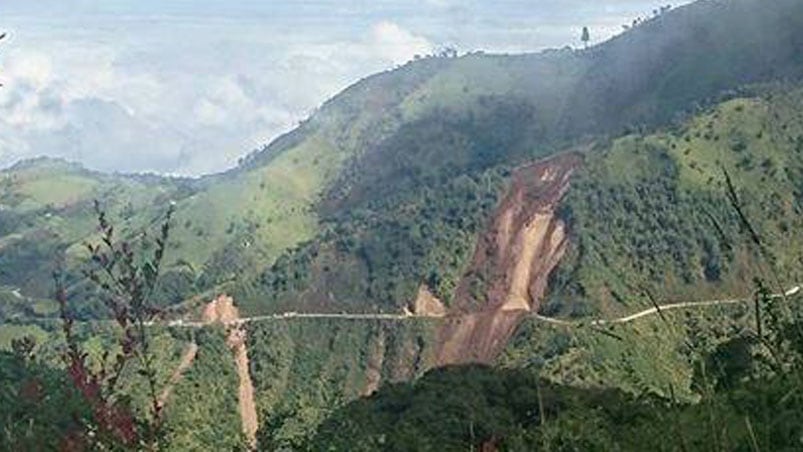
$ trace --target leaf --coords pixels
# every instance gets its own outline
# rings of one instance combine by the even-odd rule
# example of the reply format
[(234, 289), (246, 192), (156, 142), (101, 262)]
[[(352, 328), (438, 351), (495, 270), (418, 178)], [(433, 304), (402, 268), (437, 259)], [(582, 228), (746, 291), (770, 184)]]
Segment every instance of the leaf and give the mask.
[(145, 263), (142, 268), (145, 279), (148, 284), (149, 285), (155, 281), (157, 277), (157, 271), (155, 267), (150, 263)]

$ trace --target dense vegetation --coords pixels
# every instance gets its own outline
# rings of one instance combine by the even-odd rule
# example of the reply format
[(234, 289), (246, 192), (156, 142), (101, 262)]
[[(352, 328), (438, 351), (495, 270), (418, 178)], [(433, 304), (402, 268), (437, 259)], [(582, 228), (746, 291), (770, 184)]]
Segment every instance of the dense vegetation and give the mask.
[[(364, 310), (399, 307), (413, 300), (418, 285), (425, 284), (447, 305), (464, 271), (478, 232), (486, 225), (492, 206), (513, 164), (557, 151), (592, 134), (618, 135), (622, 130), (652, 127), (683, 117), (718, 96), (735, 97), (744, 82), (800, 75), (803, 67), (791, 47), (803, 44), (789, 26), (803, 16), (799, 2), (781, 1), (760, 9), (755, 1), (703, 2), (642, 24), (637, 29), (585, 53), (562, 52), (506, 58), (472, 54), (447, 65), (403, 102), (401, 112), (407, 121), (395, 131), (351, 161), (317, 209), (325, 227), (311, 242), (286, 253), (256, 281), (241, 286), (241, 297), (271, 308), (290, 305), (353, 309), (356, 303)], [(716, 276), (722, 252), (707, 239), (709, 277)], [(473, 179), (473, 199), (467, 199), (453, 187), (463, 185)], [(672, 181), (671, 169), (658, 160), (653, 167)], [(699, 258), (679, 251), (678, 266)], [(623, 194), (614, 192), (608, 202), (621, 207)], [(707, 56), (714, 53), (739, 64), (726, 64)], [(757, 31), (728, 39), (733, 29)], [(663, 202), (673, 203), (672, 185), (657, 190), (671, 194)], [(781, 27), (776, 33), (758, 33), (764, 26)], [(494, 187), (482, 182), (490, 170), (494, 176)], [(668, 234), (685, 234), (667, 222)], [(578, 190), (593, 193), (598, 187), (589, 185)], [(631, 296), (620, 288), (615, 296)], [(664, 268), (656, 266), (652, 271), (662, 275)], [(650, 266), (646, 259), (635, 265)], [(672, 213), (688, 217), (688, 211)], [(758, 63), (772, 58), (771, 65)], [(682, 271), (695, 272), (693, 265)], [(680, 207), (698, 209), (704, 205)], [(700, 20), (716, 16), (716, 21)]]
[[(166, 388), (189, 339), (200, 347), (193, 364), (171, 390), (166, 401), (162, 447), (166, 450), (196, 450), (210, 447), (227, 450), (245, 449), (237, 403), (237, 377), (223, 331), (215, 329), (199, 331), (191, 337), (180, 331), (150, 331), (156, 354), (157, 380), (160, 388)], [(0, 352), (0, 398), (3, 408), (0, 418), (0, 450), (73, 450), (87, 445), (83, 428), (92, 422), (91, 407), (73, 385), (59, 358), (61, 343), (59, 332), (41, 335), (31, 344), (34, 348), (22, 349), (17, 346)], [(97, 366), (104, 350), (111, 348), (111, 332), (105, 328), (81, 326), (77, 334), (91, 362)], [(136, 411), (145, 414), (148, 409), (147, 388), (137, 380), (136, 367), (122, 376), (120, 393)], [(15, 345), (32, 336), (21, 331), (15, 339)]]
[[(232, 171), (191, 181), (148, 176), (102, 175), (50, 159), (26, 162), (0, 173), (0, 349), (16, 348), (17, 354), (0, 353), (0, 407), (0, 449), (54, 448), (86, 426), (92, 416), (69, 389), (53, 319), (58, 309), (51, 297), (51, 271), (64, 261), (66, 291), (78, 319), (107, 318), (97, 289), (84, 278), (85, 242), (97, 239), (91, 203), (97, 198), (110, 218), (120, 219), (119, 237), (124, 240), (156, 223), (164, 205), (177, 204), (164, 265), (153, 285), (156, 308), (179, 304), (198, 294), (233, 293), (245, 314), (294, 311), (399, 312), (423, 283), (447, 305), (516, 165), (593, 142), (559, 212), (571, 232), (569, 252), (552, 278), (542, 314), (577, 318), (570, 326), (525, 320), (495, 367), (438, 369), (413, 382), (432, 366), (439, 319), (409, 319), (399, 322), (281, 318), (247, 325), (250, 363), (260, 421), (260, 447), (329, 450), (504, 448), (578, 450), (767, 450), (800, 448), (801, 323), (796, 310), (786, 311), (760, 287), (757, 304), (663, 313), (628, 324), (600, 327), (587, 323), (589, 316), (615, 317), (658, 302), (710, 299), (750, 293), (759, 275), (780, 292), (803, 280), (803, 158), (803, 59), (803, 3), (797, 0), (702, 1), (655, 18), (602, 45), (583, 51), (561, 50), (534, 55), (425, 58), (359, 82), (329, 102), (299, 128), (246, 158)], [(211, 327), (195, 332), (152, 328), (154, 380), (165, 386), (189, 341), (200, 347), (195, 361), (171, 391), (164, 414), (165, 449), (239, 449), (244, 445), (237, 409), (237, 377), (223, 331)], [(120, 331), (92, 322), (80, 325), (75, 334), (90, 367), (99, 365), (105, 351), (119, 352), (109, 337)], [(141, 369), (124, 371), (120, 399), (140, 413), (147, 413), (147, 388), (133, 382)], [(749, 229), (732, 204), (726, 172), (751, 223)], [(34, 338), (39, 346), (25, 352), (20, 337)], [(744, 238), (747, 231), (761, 238), (759, 247)]]
[(70, 388), (66, 374), (36, 361), (29, 353), (21, 349), (14, 353), (7, 351), (0, 351), (0, 404), (3, 408), (0, 412), (0, 450), (56, 450), (69, 448), (70, 438), (79, 436), (82, 428), (82, 423), (89, 418), (89, 408), (83, 401), (76, 391)]
[(749, 216), (756, 219), (753, 226), (764, 241), (764, 250), (781, 279), (791, 287), (802, 279), (800, 246), (802, 238), (800, 177), (803, 171), (803, 118), (800, 113), (803, 93), (797, 86), (775, 86), (754, 97), (729, 101), (669, 132), (651, 135), (633, 134), (616, 140), (606, 148), (589, 155), (562, 207), (562, 215), (571, 228), (573, 247), (553, 280), (553, 293), (544, 310), (549, 313), (588, 314), (590, 310), (611, 314), (625, 311), (628, 307), (649, 305), (649, 293), (660, 297), (661, 301), (710, 299), (748, 292), (752, 279), (760, 273), (756, 253), (747, 249), (744, 241), (738, 240), (743, 224), (729, 202), (724, 172), (728, 173)]
[(216, 329), (198, 331), (193, 338), (199, 349), (193, 364), (185, 373), (173, 389), (170, 397), (166, 402), (166, 442), (168, 450), (246, 450), (246, 443), (243, 437), (236, 390), (239, 383), (229, 349), (226, 343), (224, 331)]
[(381, 381), (404, 381), (418, 377), (432, 366), (432, 353), (435, 343), (433, 333), (436, 323), (424, 320), (403, 322), (316, 320), (273, 321), (249, 325), (249, 351), (251, 370), (261, 422), (259, 445), (266, 450), (296, 450), (315, 430), (318, 424), (334, 409), (362, 395), (372, 392)]
[(515, 369), (474, 367), (440, 369), (432, 371), (416, 382), (386, 386), (373, 396), (352, 402), (329, 417), (306, 445), (307, 450), (463, 450), (488, 447), (512, 450), (794, 450), (800, 447), (801, 428), (800, 395), (801, 361), (800, 299), (771, 301), (760, 294), (760, 308), (767, 317), (763, 331), (753, 322), (741, 336), (724, 337), (707, 348), (698, 343), (691, 388), (694, 392), (694, 399), (680, 399), (670, 385), (664, 395), (642, 389), (636, 393), (622, 391), (614, 385), (600, 386), (559, 385), (539, 377), (539, 366)]
[[(283, 256), (262, 277), (257, 292), (263, 301), (290, 299), (286, 304), (306, 302), (317, 307), (357, 305), (357, 309), (397, 309), (414, 298), (418, 285), (426, 283), (436, 295), (449, 301), (471, 255), (477, 235), (498, 201), (507, 172), (501, 163), (515, 158), (514, 153), (525, 154), (519, 126), (530, 119), (525, 107), (488, 99), (483, 114), (451, 119), (449, 114), (441, 114), (402, 127), (379, 147), (375, 154), (355, 163), (349, 177), (351, 190), (346, 194), (332, 193), (321, 208), (325, 213), (323, 234), (300, 250)], [(439, 165), (443, 155), (450, 155), (448, 163)]]
[(308, 450), (410, 450), (463, 450), (485, 446), (517, 451), (549, 449), (554, 450), (762, 450), (793, 450), (799, 447), (800, 418), (797, 376), (788, 376), (738, 383), (708, 394), (697, 404), (685, 404), (649, 397), (636, 398), (615, 390), (583, 389), (555, 386), (526, 371), (505, 371), (477, 368), (432, 371), (414, 385), (400, 385), (387, 388), (374, 397), (354, 402), (328, 419), (308, 446)]
[[(178, 211), (168, 262), (177, 268), (165, 273), (165, 305), (213, 288), (236, 290), (250, 312), (274, 311), (299, 297), (306, 307), (393, 309), (408, 302), (417, 285), (427, 283), (447, 304), (476, 232), (486, 224), (490, 209), (510, 167), (525, 159), (548, 155), (598, 135), (617, 136), (624, 131), (660, 126), (689, 115), (718, 98), (735, 96), (746, 83), (799, 78), (803, 70), (797, 49), (803, 47), (803, 6), (795, 0), (704, 1), (666, 12), (605, 43), (582, 51), (564, 50), (517, 56), (475, 54), (424, 58), (361, 81), (328, 102), (296, 130), (244, 159), (235, 170), (192, 181), (146, 176), (106, 176), (57, 162), (42, 160), (21, 164), (0, 174), (0, 284), (20, 289), (25, 297), (44, 298), (53, 256), (63, 255), (69, 264), (79, 263), (91, 223), (91, 199), (100, 199), (110, 216), (124, 219), (123, 229), (134, 232), (152, 224), (166, 202), (174, 200)], [(80, 273), (71, 265), (70, 289), (84, 297)], [(355, 288), (353, 276), (370, 271), (370, 280)], [(456, 201), (469, 189), (477, 191), (467, 204)], [(414, 250), (393, 249), (402, 240), (411, 241)], [(84, 317), (97, 316), (100, 310), (87, 306)], [(325, 269), (343, 269), (336, 275)]]

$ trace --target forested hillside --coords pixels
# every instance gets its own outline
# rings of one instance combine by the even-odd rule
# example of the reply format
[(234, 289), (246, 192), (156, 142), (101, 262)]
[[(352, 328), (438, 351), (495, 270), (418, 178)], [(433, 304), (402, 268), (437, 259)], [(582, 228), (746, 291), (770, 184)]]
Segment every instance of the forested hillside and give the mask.
[[(355, 309), (355, 302), (367, 309), (397, 309), (415, 298), (416, 289), (423, 283), (447, 305), (467, 267), (476, 241), (505, 188), (508, 175), (517, 164), (590, 142), (602, 143), (629, 130), (646, 130), (660, 124), (667, 126), (719, 98), (739, 96), (744, 83), (801, 76), (803, 65), (794, 49), (803, 44), (792, 29), (803, 15), (799, 2), (777, 2), (769, 6), (753, 1), (701, 2), (650, 21), (624, 35), (584, 52), (564, 52), (510, 57), (471, 55), (454, 60), (403, 101), (401, 115), (410, 119), (394, 133), (352, 160), (340, 180), (318, 206), (324, 229), (314, 240), (283, 257), (254, 283), (241, 289), (239, 298), (265, 304), (309, 303), (319, 309)], [(730, 34), (736, 29), (743, 31), (736, 36)]]
[[(553, 291), (543, 311), (549, 314), (617, 314), (649, 303), (650, 294), (668, 302), (749, 293), (753, 278), (770, 266), (780, 280), (793, 285), (803, 279), (801, 246), (801, 188), (803, 141), (802, 93), (798, 85), (781, 84), (756, 88), (748, 97), (729, 100), (666, 132), (654, 134), (630, 134), (600, 145), (598, 150), (589, 154), (562, 206), (562, 214), (571, 229), (572, 247), (553, 278)], [(730, 178), (745, 212), (762, 239), (764, 257), (751, 250), (740, 234), (744, 226), (729, 198), (726, 174)], [(760, 264), (762, 258), (771, 260)]]
[[(103, 287), (87, 279), (86, 265), (104, 263), (92, 249), (109, 229), (96, 227), (97, 216), (112, 222), (119, 242), (149, 236), (171, 209), (163, 266), (141, 271), (137, 276), (154, 282), (152, 320), (146, 323), (155, 351), (153, 376), (164, 389), (164, 443), (167, 450), (248, 448), (240, 411), (244, 384), (257, 411), (259, 447), (270, 450), (643, 450), (791, 450), (799, 447), (801, 353), (800, 288), (803, 278), (803, 4), (800, 0), (703, 0), (662, 13), (595, 47), (519, 55), (470, 54), (421, 58), (358, 82), (327, 102), (295, 130), (243, 158), (235, 169), (195, 179), (94, 173), (64, 162), (41, 158), (0, 171), (0, 351), (0, 403), (16, 407), (0, 417), (0, 443), (35, 449), (59, 447), (92, 414), (65, 382), (60, 307), (53, 299), (53, 271), (60, 268), (84, 359), (99, 367), (122, 314), (102, 302)], [(230, 294), (240, 311), (230, 319), (205, 319), (201, 306), (222, 294)], [(146, 413), (145, 388), (131, 384), (138, 372), (130, 368), (121, 379), (121, 400)], [(143, 260), (163, 255), (147, 247)]]
[[(733, 98), (746, 83), (799, 78), (803, 68), (797, 50), (803, 46), (801, 4), (795, 0), (766, 1), (702, 1), (658, 16), (605, 43), (583, 51), (563, 50), (531, 55), (501, 56), (476, 53), (457, 58), (431, 57), (365, 79), (329, 101), (297, 129), (244, 159), (235, 170), (194, 181), (97, 175), (49, 161), (30, 162), (2, 172), (3, 196), (0, 214), (2, 257), (15, 265), (3, 265), (0, 283), (36, 299), (45, 296), (52, 255), (66, 254), (68, 264), (81, 256), (81, 242), (87, 239), (92, 199), (99, 199), (111, 214), (124, 218), (127, 229), (134, 232), (152, 223), (171, 201), (176, 202), (177, 218), (170, 250), (173, 266), (164, 277), (165, 303), (172, 303), (221, 284), (235, 291), (249, 312), (269, 312), (292, 302), (318, 309), (395, 309), (411, 301), (419, 285), (425, 282), (447, 305), (470, 257), (474, 242), (505, 187), (507, 176), (515, 165), (606, 136), (615, 137), (629, 131), (669, 124), (724, 96)], [(82, 293), (77, 272), (73, 293)], [(395, 249), (401, 241), (412, 246)]]

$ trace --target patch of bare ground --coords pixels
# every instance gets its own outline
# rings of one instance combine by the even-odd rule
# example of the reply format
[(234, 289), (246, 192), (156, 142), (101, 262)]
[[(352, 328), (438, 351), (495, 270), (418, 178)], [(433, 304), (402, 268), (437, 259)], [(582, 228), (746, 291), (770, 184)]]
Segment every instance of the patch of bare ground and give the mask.
[(568, 189), (571, 175), (581, 162), (578, 154), (565, 154), (520, 167), (514, 173), (511, 186), (497, 209), (490, 227), (477, 243), (469, 274), (483, 274), (487, 282), (484, 302), (478, 302), (472, 294), (469, 281), (464, 279), (458, 287), (455, 300), (438, 334), (437, 366), (475, 362), (490, 363), (500, 353), (524, 315), (536, 309), (547, 287), (549, 275), (562, 258), (568, 244), (564, 224), (555, 214), (558, 205)]
[(258, 428), (258, 420), (254, 396), (254, 389), (250, 374), (246, 343), (247, 335), (243, 325), (235, 322), (240, 316), (232, 298), (222, 294), (215, 300), (206, 305), (203, 312), (203, 318), (206, 323), (212, 323), (219, 322), (228, 325), (227, 344), (232, 351), (239, 380), (238, 395), (243, 431), (251, 449), (256, 449), (256, 435)]
[(412, 305), (412, 309), (408, 311), (410, 315), (425, 317), (443, 317), (447, 314), (447, 310), (443, 303), (433, 294), (426, 285), (420, 286), (415, 300)]
[(198, 347), (195, 342), (191, 342), (187, 347), (183, 354), (179, 364), (171, 376), (158, 398), (158, 402), (159, 406), (164, 407), (174, 387), (180, 380), (183, 375), (189, 368), (192, 364), (198, 352)]
[(379, 387), (382, 377), (382, 368), (384, 363), (386, 339), (384, 329), (380, 327), (376, 340), (372, 343), (372, 348), (368, 357), (366, 368), (366, 385), (359, 395), (368, 396), (375, 392)]

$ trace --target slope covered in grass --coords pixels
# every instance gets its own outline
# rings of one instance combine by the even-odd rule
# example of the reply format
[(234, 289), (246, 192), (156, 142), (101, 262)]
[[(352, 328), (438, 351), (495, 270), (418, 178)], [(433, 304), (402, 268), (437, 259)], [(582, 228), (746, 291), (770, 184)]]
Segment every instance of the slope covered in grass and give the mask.
[[(755, 95), (725, 102), (669, 131), (655, 134), (632, 134), (612, 141), (588, 156), (563, 204), (563, 216), (571, 229), (572, 247), (553, 278), (552, 294), (544, 308), (546, 313), (615, 315), (649, 305), (649, 293), (665, 302), (723, 298), (750, 294), (753, 277), (773, 272), (788, 288), (803, 280), (801, 245), (803, 199), (800, 184), (803, 173), (803, 118), (800, 114), (803, 96), (799, 85), (762, 88)], [(765, 253), (758, 253), (728, 197), (727, 171), (751, 225), (762, 239)]]
[(271, 450), (298, 450), (303, 440), (314, 432), (320, 422), (334, 409), (361, 396), (369, 394), (388, 382), (403, 381), (416, 378), (432, 367), (434, 355), (436, 321), (412, 319), (400, 322), (367, 320), (313, 319), (294, 319), (261, 322), (249, 325), (248, 342), (251, 369), (260, 421), (259, 446)]
[[(81, 243), (93, 234), (91, 199), (99, 199), (112, 218), (122, 218), (121, 237), (153, 224), (172, 199), (178, 211), (174, 225), (165, 305), (213, 287), (236, 291), (250, 312), (273, 311), (295, 299), (301, 306), (360, 309), (396, 309), (409, 301), (424, 282), (448, 304), (471, 251), (477, 231), (483, 227), (512, 166), (589, 141), (594, 136), (618, 136), (625, 130), (664, 125), (722, 96), (733, 96), (745, 83), (798, 78), (803, 70), (798, 50), (803, 46), (803, 6), (799, 1), (707, 0), (667, 12), (603, 44), (584, 51), (565, 50), (514, 56), (475, 53), (457, 58), (425, 58), (360, 81), (326, 103), (295, 130), (242, 160), (238, 168), (191, 182), (154, 177), (105, 176), (42, 160), (0, 172), (0, 284), (21, 288), (24, 296), (42, 297), (54, 258), (66, 253), (68, 264), (83, 257)], [(368, 273), (367, 281), (355, 286), (354, 277)], [(79, 274), (74, 272), (75, 293), (80, 293)]]
[[(800, 76), (803, 63), (794, 49), (802, 44), (793, 29), (803, 21), (803, 6), (798, 2), (784, 1), (767, 4), (749, 0), (730, 2), (703, 1), (661, 16), (599, 46), (582, 52), (564, 51), (518, 56), (492, 56), (475, 54), (455, 59), (415, 89), (402, 103), (403, 125), (350, 162), (317, 209), (325, 225), (312, 241), (286, 253), (258, 279), (239, 285), (239, 298), (264, 310), (279, 310), (293, 303), (305, 309), (397, 310), (413, 300), (422, 283), (448, 305), (465, 270), (480, 231), (489, 223), (489, 216), (505, 189), (513, 166), (591, 141), (601, 141), (635, 130), (646, 130), (697, 114), (700, 106), (739, 96), (744, 83)], [(659, 160), (650, 168), (670, 172)], [(680, 251), (684, 262), (700, 258)], [(634, 264), (647, 266), (648, 255)], [(681, 234), (671, 223), (668, 234)], [(684, 283), (669, 278), (667, 285)], [(617, 146), (632, 147), (622, 139)], [(588, 160), (608, 159), (591, 155)]]
[(458, 450), (491, 448), (509, 450), (789, 450), (800, 448), (801, 327), (801, 297), (761, 301), (762, 328), (757, 328), (748, 306), (654, 316), (606, 330), (603, 334), (589, 325), (566, 329), (560, 335), (543, 324), (527, 325), (511, 345), (509, 355), (496, 369), (473, 366), (431, 370), (418, 381), (386, 386), (372, 396), (352, 402), (331, 414), (306, 444), (309, 449), (360, 450)]

